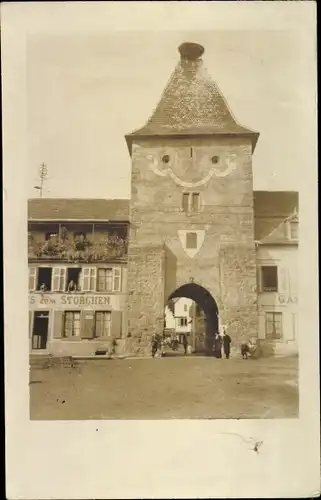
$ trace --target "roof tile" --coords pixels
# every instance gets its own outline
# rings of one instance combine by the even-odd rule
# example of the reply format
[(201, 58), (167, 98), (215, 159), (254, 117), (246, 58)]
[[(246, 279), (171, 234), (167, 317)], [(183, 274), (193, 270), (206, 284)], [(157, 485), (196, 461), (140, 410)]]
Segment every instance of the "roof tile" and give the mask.
[(126, 136), (130, 150), (133, 137), (184, 135), (202, 135), (225, 134), (229, 135), (244, 134), (251, 137), (254, 150), (259, 133), (244, 127), (237, 123), (216, 83), (211, 79), (203, 65), (202, 59), (186, 59), (182, 58), (176, 67), (167, 85), (157, 106), (152, 115), (143, 127)]

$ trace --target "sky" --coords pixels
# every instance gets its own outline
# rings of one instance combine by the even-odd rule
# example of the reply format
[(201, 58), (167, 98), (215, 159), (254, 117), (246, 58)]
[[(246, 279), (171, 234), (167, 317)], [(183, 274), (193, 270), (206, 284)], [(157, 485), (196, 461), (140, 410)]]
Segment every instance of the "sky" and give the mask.
[(246, 127), (259, 131), (260, 136), (253, 158), (254, 188), (258, 190), (299, 190), (299, 172), (304, 159), (304, 146), (300, 126), (304, 111), (303, 58), (299, 37), (295, 31), (239, 31), (232, 30), (190, 31), (127, 31), (99, 30), (73, 33), (34, 33), (28, 37), (26, 62), (27, 72), (28, 179), (28, 197), (36, 197), (40, 194), (35, 189), (40, 163), (45, 162), (49, 171), (44, 193), (45, 197), (112, 198), (130, 198), (130, 177), (131, 165), (124, 135), (142, 126), (155, 108), (179, 58), (177, 48), (183, 41), (195, 41), (205, 46), (204, 64), (212, 78), (216, 81), (237, 121)]

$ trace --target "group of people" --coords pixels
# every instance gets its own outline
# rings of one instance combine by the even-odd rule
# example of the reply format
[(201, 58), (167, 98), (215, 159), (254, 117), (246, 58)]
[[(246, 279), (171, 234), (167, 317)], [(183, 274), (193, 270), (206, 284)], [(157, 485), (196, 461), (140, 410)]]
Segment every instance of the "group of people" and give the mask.
[[(165, 355), (165, 347), (171, 347), (174, 351), (178, 350), (179, 345), (182, 344), (184, 349), (184, 355), (190, 354), (193, 352), (190, 344), (189, 344), (187, 335), (183, 333), (180, 340), (178, 336), (174, 338), (165, 338), (159, 334), (154, 334), (152, 338), (152, 357), (161, 357)], [(222, 326), (220, 332), (214, 335), (212, 350), (215, 358), (220, 359), (224, 355), (226, 359), (230, 359), (232, 341), (230, 336), (227, 332), (226, 326)], [(248, 359), (248, 357), (254, 357), (258, 352), (256, 339), (251, 339), (249, 340), (244, 340), (240, 345), (241, 355), (243, 359)]]
[(223, 351), (226, 359), (230, 359), (231, 343), (231, 338), (228, 334), (224, 325), (221, 332), (214, 335), (214, 356), (217, 358), (222, 358), (222, 349)]
[[(164, 339), (160, 334), (154, 334), (152, 338), (151, 344), (152, 350), (152, 357), (156, 356), (157, 352), (159, 352), (160, 356), (164, 356), (164, 348), (167, 346), (171, 347), (173, 350), (177, 350), (179, 344), (182, 343), (184, 351), (184, 355), (190, 354), (192, 353), (192, 349), (188, 341), (187, 335), (184, 333), (181, 337), (181, 342), (179, 342), (178, 336), (173, 339), (167, 338)], [(222, 327), (221, 333), (214, 334), (214, 338), (213, 349), (214, 357), (218, 358), (222, 358), (222, 350), (226, 359), (230, 359), (231, 343), (231, 338), (226, 331), (226, 327)]]

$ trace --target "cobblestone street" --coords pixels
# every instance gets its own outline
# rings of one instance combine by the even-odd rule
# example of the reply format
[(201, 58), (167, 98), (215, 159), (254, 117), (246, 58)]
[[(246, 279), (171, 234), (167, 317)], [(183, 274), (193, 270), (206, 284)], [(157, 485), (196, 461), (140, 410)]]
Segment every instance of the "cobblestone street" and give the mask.
[(32, 369), (30, 376), (30, 418), (38, 420), (131, 419), (218, 418), (293, 418), (298, 416), (298, 360), (294, 358), (276, 358), (253, 360), (232, 359), (228, 360), (202, 357), (182, 357), (178, 356), (158, 359), (95, 360), (81, 362), (76, 368), (56, 367), (45, 369)]

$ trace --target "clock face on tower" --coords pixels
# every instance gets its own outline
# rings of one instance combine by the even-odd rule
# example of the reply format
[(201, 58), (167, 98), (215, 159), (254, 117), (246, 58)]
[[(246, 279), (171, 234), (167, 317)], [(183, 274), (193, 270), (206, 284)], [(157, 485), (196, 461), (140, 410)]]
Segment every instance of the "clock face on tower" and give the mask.
[(185, 188), (192, 188), (204, 185), (213, 177), (225, 177), (231, 174), (236, 168), (236, 154), (219, 156), (214, 147), (211, 152), (210, 148), (200, 148), (186, 147), (177, 149), (164, 149), (153, 154), (148, 155), (149, 167), (156, 175), (164, 177), (168, 176), (178, 185)]

